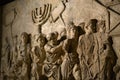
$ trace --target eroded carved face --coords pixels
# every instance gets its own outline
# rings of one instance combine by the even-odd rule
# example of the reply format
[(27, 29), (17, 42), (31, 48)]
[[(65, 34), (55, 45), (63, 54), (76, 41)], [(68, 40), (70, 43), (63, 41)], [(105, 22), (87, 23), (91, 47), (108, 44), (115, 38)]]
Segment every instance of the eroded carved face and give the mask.
[(86, 33), (91, 34), (89, 33), (94, 33), (95, 32), (94, 27), (90, 24), (85, 30)]
[(105, 32), (106, 30), (105, 21), (101, 21), (98, 25), (98, 31), (101, 32)]
[(57, 40), (58, 34), (58, 32), (53, 32), (51, 33), (46, 36), (46, 37), (48, 41), (53, 40)]
[(71, 22), (67, 25), (69, 25), (67, 34), (68, 38), (72, 39), (76, 37), (78, 33), (77, 32), (77, 27), (73, 24), (75, 23)]
[(39, 36), (38, 40), (36, 41), (38, 42), (40, 46), (44, 46), (45, 44), (45, 38), (43, 36)]
[(40, 46), (44, 46), (46, 42), (45, 35), (40, 33), (41, 34), (38, 34), (34, 35), (34, 39), (36, 44)]
[(48, 34), (46, 37), (49, 42), (51, 39), (51, 34)]
[(77, 33), (76, 29), (73, 27), (71, 28), (70, 29), (70, 38), (75, 38)]
[(28, 40), (28, 34), (25, 32), (24, 31), (21, 35), (21, 40), (23, 44), (27, 44)]
[(97, 31), (96, 27), (97, 28), (96, 24), (97, 26), (97, 20), (95, 19), (91, 19), (88, 23), (86, 27), (85, 28), (85, 32), (89, 34), (90, 33), (96, 33)]

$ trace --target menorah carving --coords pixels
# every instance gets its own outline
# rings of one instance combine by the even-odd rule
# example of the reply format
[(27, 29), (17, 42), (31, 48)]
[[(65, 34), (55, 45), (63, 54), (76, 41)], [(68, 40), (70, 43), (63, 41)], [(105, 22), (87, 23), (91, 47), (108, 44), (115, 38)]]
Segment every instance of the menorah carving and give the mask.
[(62, 14), (64, 11), (66, 7), (65, 3), (69, 2), (67, 1), (69, 0), (62, 0), (60, 4), (59, 2), (59, 5), (56, 5), (58, 6), (52, 9), (52, 4), (44, 4), (44, 6), (39, 8), (37, 8), (34, 10), (32, 10), (32, 19), (34, 24), (38, 26), (38, 30), (40, 34), (41, 32), (41, 27), (44, 23), (45, 25), (45, 23), (49, 18), (49, 20), (52, 24), (53, 21), (54, 23), (60, 18), (65, 26), (64, 18), (63, 20)]
[(41, 27), (44, 23), (45, 25), (45, 23), (49, 18), (51, 13), (52, 5), (50, 4), (44, 4), (44, 6), (39, 8), (37, 8), (34, 10), (32, 10), (32, 19), (34, 24), (38, 26), (39, 30), (40, 34), (41, 32)]

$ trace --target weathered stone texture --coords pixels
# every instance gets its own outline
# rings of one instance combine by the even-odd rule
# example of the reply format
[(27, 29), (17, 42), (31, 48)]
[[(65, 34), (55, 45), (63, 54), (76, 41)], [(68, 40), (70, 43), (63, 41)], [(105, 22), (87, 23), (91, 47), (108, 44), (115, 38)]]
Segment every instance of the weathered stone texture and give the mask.
[[(107, 47), (109, 48), (103, 47), (109, 51), (106, 51), (107, 55), (114, 53), (117, 55), (118, 59), (116, 58), (114, 61), (115, 55), (111, 58), (111, 56), (107, 57), (107, 58), (112, 59), (107, 63), (106, 64), (108, 68), (108, 64), (114, 65), (110, 68), (112, 68), (115, 66), (115, 73), (119, 73), (120, 71), (119, 66), (120, 68), (120, 0), (16, 0), (12, 2), (3, 6), (1, 10), (1, 6), (0, 8), (0, 48), (1, 54), (0, 52), (1, 60), (1, 71), (2, 79), (5, 80), (10, 78), (14, 80), (18, 79), (21, 80), (23, 76), (25, 80), (30, 80), (27, 78), (30, 78), (30, 74), (26, 74), (30, 71), (32, 76), (31, 80), (36, 80), (40, 79), (41, 80), (42, 71), (41, 70), (43, 69), (37, 71), (38, 67), (44, 67), (44, 68), (43, 73), (46, 74), (44, 70), (49, 71), (51, 72), (47, 73), (46, 72), (47, 77), (48, 77), (53, 80), (55, 79), (58, 80), (58, 79), (71, 80), (73, 79), (73, 77), (77, 80), (89, 80), (87, 79), (82, 79), (80, 75), (79, 76), (80, 73), (84, 74), (85, 71), (82, 67), (83, 71), (84, 72), (80, 72), (80, 68), (82, 60), (80, 59), (79, 60), (78, 62), (74, 61), (73, 57), (77, 58), (74, 53), (78, 53), (79, 58), (80, 58), (81, 58), (80, 51), (77, 52), (77, 44), (83, 43), (78, 39), (82, 34), (83, 34), (87, 40), (83, 41), (85, 43), (88, 39), (88, 43), (92, 39), (95, 44), (96, 50), (101, 50), (97, 47), (101, 45), (105, 46), (109, 46)], [(14, 56), (15, 58), (15, 53), (16, 53), (20, 54), (18, 55), (23, 58), (28, 59), (25, 55), (20, 56), (22, 53), (27, 54), (28, 54), (30, 58), (33, 58), (28, 62), (24, 62), (24, 60), (18, 61), (20, 60), (13, 60)], [(99, 30), (101, 26), (105, 26), (106, 30), (106, 31), (102, 33), (106, 35), (104, 39), (107, 39), (104, 41), (108, 41), (108, 44), (103, 42), (99, 39), (103, 39), (103, 38), (100, 38), (101, 34), (100, 35), (98, 30)], [(94, 32), (91, 31), (89, 36), (87, 39), (85, 34), (91, 30), (85, 28), (92, 24), (92, 26), (97, 27), (97, 33), (93, 31)], [(31, 70), (27, 71), (24, 73), (20, 72), (21, 76), (15, 75), (14, 77), (14, 74), (16, 74), (17, 69), (21, 67), (22, 68), (17, 71), (22, 70), (28, 70), (28, 66), (32, 66), (32, 72)], [(74, 29), (73, 27), (73, 32), (70, 26), (78, 27), (77, 28), (78, 31), (80, 27), (83, 31), (84, 32), (74, 33)], [(64, 67), (66, 67), (66, 71), (67, 77), (62, 73), (62, 78), (61, 78), (59, 73), (60, 71), (64, 71)], [(40, 59), (43, 54), (41, 53), (46, 53), (46, 58), (41, 63)], [(91, 19), (94, 19), (98, 21), (98, 23), (90, 23)], [(54, 60), (55, 57), (55, 61), (53, 62), (46, 59), (50, 57)], [(69, 64), (70, 61), (69, 58), (73, 59), (72, 63), (74, 63), (75, 62), (75, 64)], [(109, 42), (108, 37), (112, 36), (112, 40)], [(26, 33), (25, 35), (21, 37), (20, 35), (25, 32)], [(97, 24), (101, 21), (105, 22), (106, 23)], [(113, 61), (115, 63), (117, 60), (116, 66), (111, 62)], [(97, 39), (92, 38), (97, 34)], [(96, 42), (97, 40), (102, 42), (97, 44)], [(117, 78), (120, 77), (120, 76), (117, 76), (116, 80), (120, 80)], [(75, 34), (79, 35), (76, 37), (70, 37), (77, 35)], [(55, 74), (55, 72), (59, 75), (53, 75), (53, 73)], [(103, 74), (102, 73), (98, 73), (99, 76)], [(44, 11), (45, 9), (46, 11), (46, 15), (45, 15)], [(9, 72), (5, 72), (4, 68)], [(63, 70), (60, 70), (61, 65)], [(40, 46), (44, 43), (45, 43), (42, 47)], [(67, 45), (69, 45), (65, 48), (63, 47)], [(91, 67), (96, 67), (93, 61), (94, 66)], [(11, 69), (16, 68), (15, 71)], [(11, 72), (15, 72), (14, 73), (10, 75)], [(22, 74), (28, 75), (27, 76), (27, 77), (23, 75)], [(87, 65), (91, 68), (90, 64)], [(29, 39), (27, 41), (27, 43), (25, 39)], [(82, 47), (86, 45), (82, 44)], [(114, 48), (115, 52), (112, 52)], [(91, 52), (92, 55), (95, 52)], [(103, 60), (103, 63), (107, 61)], [(19, 66), (18, 63), (22, 63)], [(111, 75), (109, 72), (108, 70), (108, 74)], [(60, 58), (56, 59), (58, 56)], [(74, 71), (71, 71), (68, 69), (70, 69)], [(68, 76), (72, 75), (73, 76), (69, 77)], [(68, 49), (72, 49), (73, 50), (68, 50)], [(12, 60), (10, 61), (12, 62), (8, 61), (7, 60)], [(92, 32), (92, 36), (91, 38), (91, 34)], [(113, 45), (112, 43), (111, 41), (113, 41)], [(106, 60), (106, 56), (104, 56), (105, 58)], [(67, 67), (65, 66), (69, 66), (69, 68)], [(109, 80), (109, 78), (105, 78), (107, 79)], [(103, 77), (101, 78), (104, 80)], [(42, 16), (41, 18), (39, 17)], [(59, 53), (61, 54), (56, 54)], [(94, 57), (93, 60), (94, 62)], [(49, 64), (49, 69), (48, 67)], [(107, 69), (110, 70), (112, 69)], [(89, 74), (89, 69), (88, 72)], [(49, 76), (52, 75), (54, 76)], [(97, 80), (99, 79), (94, 79)]]

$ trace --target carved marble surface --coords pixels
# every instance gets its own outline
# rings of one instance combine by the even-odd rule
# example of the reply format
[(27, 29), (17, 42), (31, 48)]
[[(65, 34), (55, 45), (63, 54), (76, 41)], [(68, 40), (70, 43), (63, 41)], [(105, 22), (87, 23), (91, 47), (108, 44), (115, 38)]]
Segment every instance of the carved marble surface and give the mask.
[[(58, 0), (58, 4), (57, 2), (41, 1), (41, 6), (43, 3), (43, 6), (32, 8), (34, 9), (28, 9), (30, 13), (26, 15), (32, 18), (28, 21), (29, 23), (25, 19), (26, 24), (30, 25), (30, 27), (19, 27), (20, 21), (22, 26), (24, 25), (19, 19), (22, 19), (25, 14), (20, 18), (20, 14), (19, 11), (20, 5), (13, 9), (13, 13), (14, 17), (12, 18), (11, 23), (8, 18), (9, 25), (4, 23), (3, 28), (3, 32), (10, 30), (3, 35), (3, 43), (1, 57), (1, 80), (120, 80), (120, 69), (119, 58), (120, 58), (119, 54), (114, 46), (115, 42), (114, 37), (110, 33), (116, 29), (119, 25), (119, 23), (113, 27), (110, 26), (115, 22), (110, 22), (113, 18), (111, 20), (111, 15), (108, 14), (112, 11), (111, 7), (106, 7), (106, 3), (112, 4), (111, 0), (105, 3), (100, 0), (93, 1), (91, 6), (91, 1), (87, 1), (79, 0), (76, 1), (72, 0)], [(102, 13), (96, 12), (97, 10), (98, 7)], [(15, 31), (15, 26), (20, 29)], [(81, 9), (89, 5), (89, 8)], [(95, 5), (100, 6), (92, 9)], [(82, 3), (88, 3), (81, 6)], [(120, 15), (116, 12), (113, 12), (118, 15)], [(114, 4), (120, 2), (114, 2)], [(103, 2), (105, 4), (99, 4)], [(76, 6), (79, 9), (75, 9)], [(31, 4), (32, 2), (27, 1)], [(30, 24), (34, 25), (35, 26), (31, 26)], [(4, 9), (6, 10), (6, 6)], [(119, 20), (120, 18), (116, 18)], [(81, 7), (77, 6), (80, 5)], [(115, 44), (118, 45), (120, 44)]]

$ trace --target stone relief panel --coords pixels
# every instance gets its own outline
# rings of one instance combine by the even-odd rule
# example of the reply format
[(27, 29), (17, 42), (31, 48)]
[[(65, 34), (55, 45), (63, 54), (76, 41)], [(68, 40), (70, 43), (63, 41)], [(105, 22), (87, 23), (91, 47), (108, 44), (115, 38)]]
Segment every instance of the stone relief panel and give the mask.
[(110, 0), (107, 2), (104, 0), (65, 0), (55, 0), (57, 1), (49, 0), (38, 0), (34, 1), (32, 0), (26, 1), (28, 0), (18, 1), (17, 0), (7, 5), (3, 6), (3, 31), (1, 59), (1, 75), (0, 79), (3, 80), (120, 80), (120, 51), (119, 47), (120, 47), (119, 43), (120, 33), (116, 30), (120, 29), (120, 12), (118, 7), (120, 6), (120, 0)]

